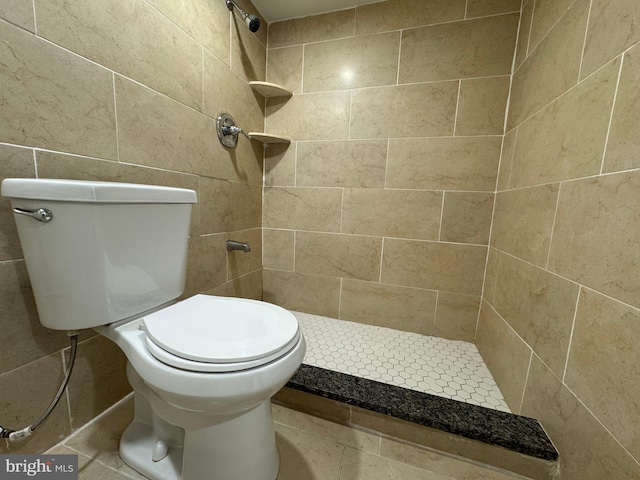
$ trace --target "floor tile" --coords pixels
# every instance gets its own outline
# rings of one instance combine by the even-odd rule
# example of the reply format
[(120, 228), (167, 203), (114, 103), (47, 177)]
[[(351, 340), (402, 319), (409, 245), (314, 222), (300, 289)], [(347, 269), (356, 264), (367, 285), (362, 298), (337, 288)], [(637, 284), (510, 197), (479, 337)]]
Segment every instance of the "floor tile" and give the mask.
[(280, 469), (277, 480), (338, 480), (341, 462), (345, 446), (335, 441), (313, 435), (281, 425), (276, 424), (276, 439), (280, 456)]
[(469, 342), (446, 339), (363, 324), (297, 312), (293, 312), (297, 318), (307, 342), (307, 350), (304, 363), (310, 365), (439, 396), (506, 412), (510, 410), (475, 345)]
[(452, 480), (451, 477), (440, 475), (389, 459), (370, 454), (353, 449), (347, 448), (343, 458), (339, 480), (387, 480), (391, 479), (414, 480)]

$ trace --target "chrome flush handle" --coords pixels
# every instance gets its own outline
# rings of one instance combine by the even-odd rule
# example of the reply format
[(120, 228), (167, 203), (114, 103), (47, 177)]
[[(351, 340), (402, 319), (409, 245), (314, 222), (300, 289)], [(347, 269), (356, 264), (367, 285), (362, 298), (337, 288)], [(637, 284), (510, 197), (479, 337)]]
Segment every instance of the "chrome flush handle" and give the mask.
[(17, 214), (29, 216), (41, 222), (47, 223), (51, 221), (53, 217), (51, 210), (45, 208), (41, 208), (34, 210), (29, 210), (18, 208), (13, 208), (13, 212)]

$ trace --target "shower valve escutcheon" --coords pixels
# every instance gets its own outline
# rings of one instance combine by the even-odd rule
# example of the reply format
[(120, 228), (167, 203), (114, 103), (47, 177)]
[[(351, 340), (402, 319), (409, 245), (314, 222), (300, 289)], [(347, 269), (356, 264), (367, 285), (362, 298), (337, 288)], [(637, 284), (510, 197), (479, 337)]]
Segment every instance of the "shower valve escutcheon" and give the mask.
[(237, 144), (239, 134), (244, 135), (247, 139), (251, 140), (250, 136), (240, 128), (236, 126), (235, 121), (231, 115), (227, 113), (221, 113), (216, 120), (216, 129), (219, 140), (225, 147), (232, 148)]

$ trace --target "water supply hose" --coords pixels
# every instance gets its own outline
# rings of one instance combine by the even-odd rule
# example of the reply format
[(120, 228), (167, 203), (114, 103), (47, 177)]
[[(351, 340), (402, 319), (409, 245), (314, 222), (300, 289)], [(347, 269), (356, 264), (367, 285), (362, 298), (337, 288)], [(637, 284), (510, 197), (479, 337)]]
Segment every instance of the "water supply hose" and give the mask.
[(71, 347), (69, 359), (63, 380), (55, 396), (43, 414), (30, 425), (17, 431), (0, 426), (0, 438), (4, 438), (11, 442), (21, 440), (31, 435), (48, 417), (59, 402), (69, 381), (75, 361), (77, 349), (78, 335), (79, 331), (70, 331), (66, 333), (70, 338)]

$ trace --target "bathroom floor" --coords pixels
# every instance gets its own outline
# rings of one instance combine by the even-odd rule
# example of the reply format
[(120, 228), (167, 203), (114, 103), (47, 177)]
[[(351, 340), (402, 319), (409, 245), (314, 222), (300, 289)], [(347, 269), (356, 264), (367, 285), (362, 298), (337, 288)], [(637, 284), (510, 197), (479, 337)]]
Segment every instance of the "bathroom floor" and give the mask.
[(305, 364), (364, 378), (510, 413), (508, 406), (475, 345), (469, 342), (451, 340), (330, 318), (298, 312), (293, 312), (297, 318), (307, 342), (307, 352), (304, 360)]
[[(273, 414), (281, 465), (277, 480), (380, 480), (384, 479), (423, 480), (504, 480), (521, 478), (458, 459), (343, 426), (282, 407), (273, 405)], [(113, 480), (146, 478), (124, 464), (118, 454), (118, 444), (120, 436), (133, 417), (133, 397), (131, 395), (52, 449), (47, 453), (64, 454), (77, 454), (79, 458), (79, 480)]]

